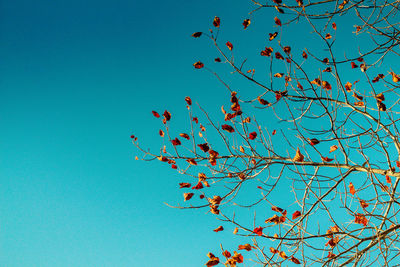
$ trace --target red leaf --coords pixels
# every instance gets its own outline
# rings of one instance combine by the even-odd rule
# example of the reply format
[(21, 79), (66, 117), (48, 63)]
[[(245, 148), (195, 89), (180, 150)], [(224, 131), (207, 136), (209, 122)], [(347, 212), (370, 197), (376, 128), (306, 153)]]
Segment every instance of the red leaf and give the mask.
[(213, 25), (216, 27), (220, 27), (220, 18), (216, 16), (215, 17), (213, 21)]
[(254, 140), (257, 136), (257, 133), (255, 132), (253, 132), (249, 134), (249, 138), (250, 140)]
[(258, 228), (254, 228), (253, 232), (258, 235), (260, 236), (264, 233), (262, 233), (263, 229), (263, 227), (256, 227)]
[(292, 256), (289, 260), (290, 261), (291, 261), (296, 264), (301, 264), (301, 262), (296, 258)]
[(216, 62), (221, 62), (221, 59), (218, 57), (213, 60)]
[(162, 137), (164, 137), (164, 132), (160, 129), (159, 131), (159, 135)]
[(356, 191), (353, 184), (350, 182), (349, 187), (349, 192), (353, 195), (354, 195)]
[(227, 258), (230, 258), (231, 257), (231, 253), (228, 251), (226, 250), (221, 254)]
[(273, 130), (272, 133), (272, 135), (275, 135), (276, 134), (276, 130)]
[(247, 28), (250, 24), (251, 23), (250, 19), (245, 19), (242, 24), (244, 27), (244, 29), (248, 29)]
[(292, 220), (294, 220), (301, 216), (301, 212), (299, 211), (295, 211), (292, 216)]
[(193, 117), (192, 121), (193, 120), (197, 125), (198, 121), (198, 118), (197, 117)]
[(188, 96), (184, 98), (186, 99), (185, 100), (186, 102), (189, 106), (192, 105), (192, 101), (190, 97)]
[(386, 178), (386, 182), (390, 184), (391, 184), (391, 179), (389, 175), (386, 175), (385, 178)]
[(275, 55), (276, 58), (279, 59), (284, 60), (284, 57), (278, 52), (276, 52)]
[(279, 18), (275, 17), (274, 20), (276, 24), (276, 25), (281, 26), (282, 26), (281, 22)]
[(362, 208), (366, 208), (370, 205), (364, 200), (360, 199), (360, 204)]
[(234, 128), (232, 126), (224, 124), (224, 125), (221, 126), (223, 130), (228, 131), (230, 133), (231, 133), (235, 132)]
[(356, 68), (359, 66), (353, 62), (351, 62), (351, 65), (352, 69)]
[(228, 48), (228, 49), (232, 51), (233, 50), (233, 46), (231, 42), (228, 41), (226, 44)]
[(240, 245), (238, 246), (238, 250), (244, 250), (249, 251), (253, 248), (250, 244), (246, 244), (244, 245)]
[(193, 197), (194, 193), (184, 193), (184, 201), (185, 201), (189, 200)]
[(283, 211), (283, 209), (279, 207), (275, 206), (273, 206), (270, 208), (274, 211), (282, 213)]
[(161, 117), (160, 116), (156, 111), (152, 111), (153, 116), (157, 118)]
[(189, 135), (185, 133), (182, 133), (178, 135), (180, 135), (180, 136), (188, 140), (190, 139)]
[(186, 183), (182, 182), (183, 183), (179, 183), (181, 189), (182, 188), (190, 188), (191, 184), (190, 183)]
[(177, 169), (177, 165), (173, 164), (171, 166), (172, 169)]
[(202, 151), (206, 153), (207, 152), (209, 151), (209, 147), (207, 143), (203, 143), (205, 144), (199, 144), (197, 145)]
[(181, 143), (179, 139), (178, 138), (174, 138), (176, 139), (171, 140), (172, 144), (175, 146), (181, 145)]
[(193, 159), (189, 159), (185, 160), (190, 164), (193, 165), (197, 165), (197, 162)]
[(314, 138), (310, 139), (308, 139), (308, 140), (311, 146), (312, 145), (313, 146), (319, 144), (320, 142), (318, 139)]
[(335, 30), (337, 30), (337, 26), (335, 22), (332, 23), (332, 28)]
[(224, 230), (223, 226), (220, 226), (212, 231), (216, 232), (223, 231)]
[(193, 64), (193, 65), (196, 69), (200, 69), (204, 67), (204, 64), (201, 62), (199, 61)]
[(309, 58), (308, 57), (307, 53), (304, 51), (303, 50), (302, 57), (305, 59)]
[(355, 223), (359, 224), (363, 224), (365, 227), (368, 223), (368, 220), (366, 218), (363, 214), (357, 213), (355, 216)]
[(332, 158), (324, 157), (321, 156), (321, 159), (326, 162), (330, 162), (334, 160)]
[(196, 185), (197, 186), (192, 187), (192, 189), (198, 190), (203, 188), (203, 185), (200, 180)]
[(202, 32), (196, 32), (191, 35), (191, 36), (195, 38), (199, 38), (202, 34)]

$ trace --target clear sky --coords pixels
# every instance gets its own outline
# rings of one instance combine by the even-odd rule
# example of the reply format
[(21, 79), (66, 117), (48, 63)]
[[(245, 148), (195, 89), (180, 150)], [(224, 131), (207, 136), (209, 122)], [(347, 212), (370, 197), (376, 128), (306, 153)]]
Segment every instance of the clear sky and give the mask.
[[(206, 252), (218, 250), (222, 236), (231, 237), (231, 231), (215, 233), (211, 230), (222, 224), (204, 211), (184, 211), (168, 208), (163, 202), (174, 204), (182, 197), (177, 185), (183, 177), (157, 162), (147, 163), (134, 160), (136, 151), (130, 142), (131, 133), (139, 136), (142, 145), (157, 148), (157, 131), (161, 125), (151, 116), (151, 110), (169, 110), (173, 113), (176, 125), (186, 120), (183, 98), (189, 95), (204, 106), (218, 110), (229, 94), (209, 73), (194, 70), (192, 64), (199, 59), (209, 63), (218, 54), (205, 39), (195, 40), (189, 36), (196, 31), (207, 31), (215, 15), (231, 26), (222, 34), (222, 38), (231, 35), (231, 41), (244, 40), (237, 49), (253, 51), (255, 56), (267, 45), (265, 36), (276, 29), (270, 16), (265, 12), (248, 32), (263, 31), (247, 40), (241, 24), (251, 7), (250, 1), (189, 1), (185, 0), (165, 1), (90, 0), (50, 1), (2, 0), (0, 6), (0, 266), (16, 267), (27, 266), (199, 266), (207, 261)], [(287, 37), (289, 41), (300, 37), (295, 34)], [(235, 246), (226, 237), (223, 244)]]

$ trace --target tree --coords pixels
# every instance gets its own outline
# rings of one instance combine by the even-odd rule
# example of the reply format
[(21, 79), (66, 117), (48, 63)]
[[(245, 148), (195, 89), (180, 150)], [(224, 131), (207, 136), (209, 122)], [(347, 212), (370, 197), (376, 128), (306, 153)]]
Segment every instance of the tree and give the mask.
[[(215, 17), (209, 32), (194, 32), (192, 38), (208, 38), (221, 56), (212, 60), (198, 61), (193, 64), (194, 69), (209, 71), (230, 93), (215, 120), (200, 104), (196, 107), (189, 96), (185, 99), (190, 119), (188, 130), (170, 128), (169, 123), (173, 116), (166, 109), (162, 114), (153, 110), (153, 115), (161, 120), (165, 128), (158, 134), (167, 141), (157, 154), (140, 146), (137, 137), (133, 136), (133, 143), (142, 153), (145, 160), (158, 160), (183, 174), (186, 180), (179, 185), (186, 190), (182, 197), (185, 204), (174, 206), (181, 209), (207, 209), (226, 225), (230, 224), (235, 227), (234, 234), (248, 237), (248, 243), (238, 245), (237, 251), (230, 252), (221, 248), (220, 256), (215, 252), (209, 254), (207, 266), (222, 264), (232, 266), (250, 259), (262, 266), (275, 266), (293, 264), (325, 266), (392, 266), (399, 255), (398, 223), (400, 162), (400, 147), (398, 123), (399, 105), (399, 75), (387, 64), (399, 55), (400, 34), (396, 18), (399, 5), (398, 1), (301, 1), (283, 2), (279, 0), (270, 1), (265, 4), (252, 0), (254, 8), (242, 22), (242, 30), (250, 28), (264, 10), (274, 10), (276, 17), (270, 21), (277, 28), (265, 39), (266, 47), (248, 53), (258, 53), (258, 61), (249, 63), (247, 59), (238, 59), (233, 41), (219, 39), (224, 18)], [(233, 74), (244, 78), (254, 89), (247, 91), (233, 90), (229, 82), (213, 69), (213, 64), (225, 64), (231, 67)], [(283, 42), (300, 26), (310, 45), (304, 48), (295, 43), (290, 46)], [(254, 251), (253, 256), (240, 251)], [(355, 39), (361, 43), (360, 47), (355, 46)], [(222, 226), (213, 231), (223, 231)]]

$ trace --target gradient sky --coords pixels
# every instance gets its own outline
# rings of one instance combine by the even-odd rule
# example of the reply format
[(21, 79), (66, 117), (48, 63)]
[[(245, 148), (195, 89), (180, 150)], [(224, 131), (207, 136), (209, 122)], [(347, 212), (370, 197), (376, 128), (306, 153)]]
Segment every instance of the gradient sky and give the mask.
[[(209, 62), (218, 54), (205, 39), (195, 40), (189, 36), (195, 31), (207, 31), (215, 15), (220, 16), (224, 24), (231, 25), (221, 35), (221, 39), (231, 35), (231, 41), (246, 40), (237, 45), (237, 49), (252, 51), (255, 57), (266, 44), (265, 35), (276, 30), (267, 11), (244, 33), (241, 23), (251, 8), (250, 1), (129, 1), (125, 0), (105, 1), (44, 1), (2, 0), (0, 4), (0, 227), (0, 265), (9, 267), (32, 266), (199, 266), (207, 261), (206, 252), (218, 250), (222, 236), (231, 237), (231, 231), (216, 233), (210, 231), (221, 224), (204, 210), (184, 211), (168, 208), (163, 202), (174, 204), (183, 197), (176, 185), (183, 180), (176, 172), (155, 162), (149, 163), (133, 160), (137, 152), (131, 144), (130, 135), (135, 134), (144, 146), (159, 148), (155, 142), (160, 124), (151, 116), (151, 110), (171, 110), (177, 125), (186, 120), (184, 97), (190, 95), (193, 100), (217, 112), (229, 93), (209, 73), (193, 70), (192, 63), (198, 60)], [(299, 34), (287, 36), (289, 42), (299, 39)], [(224, 244), (236, 246), (238, 242), (231, 243), (226, 237)], [(248, 35), (258, 31), (263, 31), (258, 35)], [(238, 80), (236, 86), (244, 82)]]

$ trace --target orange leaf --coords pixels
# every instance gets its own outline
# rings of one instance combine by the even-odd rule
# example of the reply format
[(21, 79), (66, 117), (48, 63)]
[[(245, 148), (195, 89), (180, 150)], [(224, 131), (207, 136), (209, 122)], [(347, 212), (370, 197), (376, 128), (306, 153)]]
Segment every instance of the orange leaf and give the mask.
[(201, 181), (200, 181), (193, 187), (191, 188), (197, 190), (199, 189), (202, 189), (203, 187), (203, 185)]
[(218, 227), (212, 231), (216, 232), (223, 231), (224, 230), (223, 226), (220, 226)]
[(251, 132), (249, 135), (249, 139), (252, 140), (253, 140), (257, 137), (257, 133), (255, 132)]
[(178, 134), (183, 138), (184, 138), (188, 140), (190, 139), (189, 135), (185, 133), (180, 133), (182, 134)]
[(219, 264), (219, 258), (215, 257), (214, 257), (210, 259), (206, 264), (207, 267), (210, 267), (215, 266)]
[(386, 178), (386, 182), (390, 184), (391, 184), (391, 179), (389, 175), (386, 175), (385, 178)]
[(235, 132), (234, 128), (232, 126), (224, 124), (224, 125), (221, 126), (223, 130), (228, 131), (230, 133), (231, 133)]
[(204, 64), (201, 62), (199, 61), (193, 64), (193, 65), (196, 69), (200, 69), (204, 67)]
[(213, 21), (213, 25), (216, 27), (220, 27), (220, 18), (216, 16), (215, 17)]
[(191, 184), (189, 183), (179, 183), (181, 189), (182, 188), (190, 188)]
[(288, 257), (285, 253), (284, 251), (280, 251), (279, 254), (280, 257), (284, 259), (287, 259)]
[(267, 56), (267, 57), (271, 56), (272, 52), (273, 52), (273, 48), (269, 47), (266, 47), (265, 50), (264, 50), (260, 52), (261, 56)]
[(226, 250), (221, 254), (227, 258), (230, 258), (231, 257), (231, 253), (228, 251)]
[(278, 32), (274, 32), (273, 34), (269, 33), (269, 41), (271, 41), (276, 38), (276, 37), (278, 34)]
[(186, 99), (185, 100), (189, 106), (192, 105), (192, 101), (190, 97), (188, 96), (184, 98)]
[(178, 138), (174, 138), (176, 139), (171, 140), (172, 144), (175, 146), (181, 145), (181, 143), (179, 139)]
[(351, 92), (352, 88), (352, 84), (349, 82), (348, 82), (345, 84), (345, 88), (347, 92)]
[(296, 264), (301, 264), (301, 262), (296, 258), (292, 256), (289, 260)]
[(308, 57), (307, 53), (304, 51), (303, 50), (302, 57), (305, 59), (309, 58)]
[(359, 224), (363, 224), (365, 227), (368, 223), (368, 220), (366, 218), (363, 214), (357, 213), (355, 216), (355, 223)]
[(349, 192), (353, 195), (354, 195), (356, 191), (353, 184), (350, 182), (349, 187)]
[(159, 131), (159, 135), (162, 137), (164, 137), (164, 132), (160, 129)]
[(274, 20), (276, 24), (276, 25), (281, 26), (282, 26), (281, 22), (279, 18), (275, 17)]
[(337, 26), (335, 22), (332, 23), (332, 28), (335, 30), (337, 30)]
[(246, 244), (244, 245), (240, 245), (238, 246), (238, 250), (243, 250), (243, 249), (247, 251), (249, 251), (253, 248), (250, 244)]
[(251, 23), (250, 19), (245, 19), (242, 24), (244, 27), (244, 29), (248, 29), (247, 28), (250, 24)]
[(284, 60), (284, 57), (278, 52), (276, 52), (275, 55), (276, 59), (279, 59)]
[(324, 157), (321, 156), (321, 159), (326, 162), (330, 162), (334, 160), (332, 158)]
[(184, 193), (184, 201), (185, 201), (189, 200), (193, 197), (194, 193)]
[(262, 233), (263, 229), (263, 227), (256, 227), (258, 228), (254, 228), (253, 232), (258, 235), (260, 236), (264, 233)]
[(295, 211), (292, 216), (292, 220), (294, 220), (301, 216), (301, 212), (299, 211)]
[(366, 208), (370, 205), (366, 202), (365, 201), (365, 200), (360, 199), (360, 204), (362, 208)]
[(191, 35), (191, 36), (195, 38), (199, 38), (202, 34), (202, 32), (196, 32)]
[(235, 230), (234, 228), (233, 234), (237, 234), (239, 229), (237, 228), (239, 227), (235, 227)]
[(330, 149), (329, 153), (333, 152), (338, 149), (338, 146), (336, 145), (334, 145), (330, 147)]
[(295, 157), (294, 155), (293, 161), (299, 162), (303, 162), (304, 160), (304, 155), (302, 154), (301, 153), (298, 147), (297, 149)]
[(228, 48), (228, 49), (232, 51), (233, 50), (233, 46), (231, 42), (228, 41), (226, 44)]
[(329, 40), (330, 39), (332, 38), (331, 34), (327, 33), (325, 37), (325, 39)]

